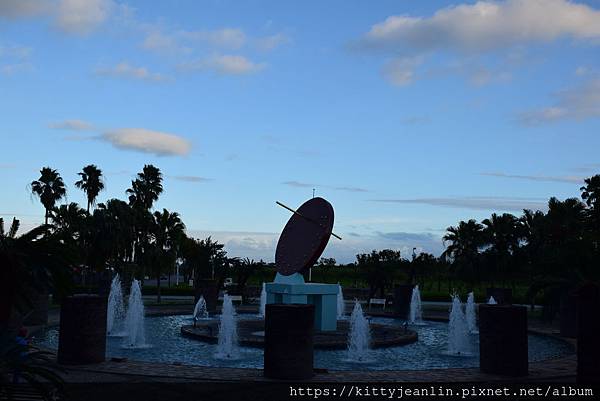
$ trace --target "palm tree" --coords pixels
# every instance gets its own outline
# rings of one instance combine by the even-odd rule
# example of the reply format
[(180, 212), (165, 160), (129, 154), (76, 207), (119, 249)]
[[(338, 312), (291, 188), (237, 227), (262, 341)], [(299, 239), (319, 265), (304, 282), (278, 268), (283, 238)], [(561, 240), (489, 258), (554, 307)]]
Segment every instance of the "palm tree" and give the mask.
[(51, 234), (51, 225), (41, 225), (24, 234), (18, 236), (19, 221), (15, 218), (7, 232), (4, 228), (4, 221), (0, 217), (0, 332), (5, 328), (12, 311), (26, 312), (31, 306), (31, 296), (36, 291), (44, 291), (49, 285), (54, 287), (56, 296), (61, 296), (68, 288), (70, 284), (69, 268), (72, 264), (72, 254), (67, 247)]
[(483, 230), (483, 226), (473, 219), (466, 221), (460, 221), (457, 227), (452, 226), (447, 228), (447, 232), (443, 238), (444, 243), (451, 242), (441, 256), (452, 259), (452, 264), (457, 275), (462, 276), (469, 281), (473, 282), (478, 274), (477, 268), (479, 256), (479, 250), (484, 243)]
[(587, 178), (583, 182), (587, 185), (580, 187), (581, 195), (582, 199), (586, 202), (587, 206), (592, 207), (595, 209), (600, 209), (600, 175), (594, 175), (593, 177)]
[(40, 177), (38, 180), (31, 182), (31, 190), (33, 195), (39, 197), (40, 200), (45, 209), (45, 224), (48, 224), (48, 219), (50, 215), (50, 211), (54, 208), (55, 204), (66, 195), (66, 190), (62, 179), (57, 171), (49, 167), (45, 167), (40, 170)]
[(85, 210), (79, 207), (78, 203), (72, 202), (67, 205), (61, 205), (53, 210), (51, 217), (52, 222), (55, 227), (57, 233), (60, 234), (61, 238), (65, 240), (78, 240), (81, 236), (83, 229), (84, 231), (87, 214)]
[(102, 180), (102, 172), (96, 165), (91, 164), (84, 167), (80, 173), (77, 174), (82, 178), (79, 181), (75, 182), (75, 186), (84, 191), (87, 197), (87, 211), (89, 214), (90, 206), (94, 206), (98, 195), (104, 188), (104, 184)]
[(154, 223), (152, 227), (152, 235), (154, 240), (150, 254), (154, 254), (155, 258), (152, 262), (155, 268), (157, 283), (157, 302), (161, 303), (160, 284), (161, 273), (167, 268), (171, 268), (174, 264), (177, 258), (178, 248), (181, 236), (184, 234), (185, 226), (177, 212), (172, 213), (165, 209), (161, 212), (157, 211), (154, 214)]
[(142, 172), (138, 173), (136, 179), (132, 181), (131, 188), (127, 189), (126, 193), (129, 195), (129, 203), (136, 208), (147, 210), (150, 210), (155, 202), (163, 191), (162, 180), (162, 174), (158, 168), (152, 165), (145, 165)]
[(523, 231), (520, 220), (512, 214), (506, 213), (499, 215), (493, 213), (489, 219), (484, 219), (482, 222), (485, 228), (483, 230), (484, 240), (489, 247), (487, 251), (492, 257), (495, 263), (496, 271), (502, 278), (503, 283), (506, 280), (509, 266), (514, 265), (514, 263), (509, 263), (510, 257), (514, 256), (519, 247), (520, 241), (523, 235)]
[(129, 196), (129, 203), (133, 210), (135, 220), (134, 224), (136, 236), (135, 247), (135, 262), (144, 269), (145, 264), (140, 262), (144, 260), (152, 261), (152, 255), (145, 255), (145, 252), (151, 252), (150, 239), (152, 227), (154, 223), (154, 218), (150, 211), (154, 203), (163, 191), (162, 180), (162, 174), (158, 168), (152, 165), (144, 165), (142, 172), (138, 173), (136, 179), (131, 181), (131, 187), (126, 192)]
[(104, 203), (100, 203), (89, 218), (82, 242), (88, 245), (86, 249), (87, 265), (96, 270), (104, 270), (107, 265), (119, 269), (132, 260), (135, 240), (134, 213), (128, 203), (118, 199), (110, 199)]

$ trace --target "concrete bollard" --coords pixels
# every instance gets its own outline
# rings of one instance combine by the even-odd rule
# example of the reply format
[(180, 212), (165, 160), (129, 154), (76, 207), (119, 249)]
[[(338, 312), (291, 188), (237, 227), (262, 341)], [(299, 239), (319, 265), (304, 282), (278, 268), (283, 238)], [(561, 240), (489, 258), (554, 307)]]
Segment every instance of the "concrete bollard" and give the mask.
[(58, 353), (57, 358), (59, 363), (70, 365), (96, 363), (105, 361), (106, 341), (107, 298), (96, 295), (81, 294), (67, 297), (63, 299), (61, 306)]
[(577, 383), (586, 384), (600, 384), (600, 343), (598, 340), (598, 334), (600, 331), (600, 320), (597, 313), (600, 309), (600, 289), (597, 285), (591, 284), (586, 284), (578, 291), (577, 308), (577, 321), (578, 325), (577, 336)]
[(195, 290), (194, 304), (196, 304), (201, 296), (203, 296), (205, 300), (208, 313), (216, 313), (219, 291), (216, 280), (204, 279), (199, 279), (194, 282)]
[(313, 375), (314, 314), (314, 304), (266, 304), (264, 355), (264, 377), (278, 379), (297, 380), (310, 379)]
[(526, 306), (502, 305), (494, 305), (480, 304), (479, 309), (480, 364), (481, 371), (487, 373), (511, 376), (524, 376), (528, 374), (528, 347), (527, 324), (527, 310)]
[(561, 289), (559, 309), (560, 329), (560, 335), (564, 337), (573, 338), (577, 338), (577, 293), (570, 289)]
[(397, 285), (394, 289), (394, 297), (393, 304), (394, 314), (398, 317), (402, 319), (407, 319), (409, 314), (411, 298), (412, 298), (413, 285)]

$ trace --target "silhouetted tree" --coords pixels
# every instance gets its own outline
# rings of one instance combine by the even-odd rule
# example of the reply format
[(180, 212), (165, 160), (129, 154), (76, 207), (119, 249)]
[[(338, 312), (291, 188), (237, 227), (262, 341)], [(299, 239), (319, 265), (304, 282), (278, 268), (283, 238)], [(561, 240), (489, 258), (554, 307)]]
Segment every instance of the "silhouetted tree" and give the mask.
[(45, 224), (48, 224), (48, 218), (49, 220), (51, 210), (55, 207), (56, 203), (66, 195), (66, 190), (62, 179), (57, 171), (49, 167), (45, 167), (40, 170), (40, 179), (31, 182), (31, 188), (32, 194), (38, 197), (45, 209)]
[(94, 165), (91, 164), (84, 167), (78, 174), (81, 178), (81, 179), (75, 182), (75, 186), (85, 192), (87, 199), (87, 212), (90, 213), (90, 206), (94, 206), (98, 195), (104, 188), (104, 184), (102, 180), (102, 171)]

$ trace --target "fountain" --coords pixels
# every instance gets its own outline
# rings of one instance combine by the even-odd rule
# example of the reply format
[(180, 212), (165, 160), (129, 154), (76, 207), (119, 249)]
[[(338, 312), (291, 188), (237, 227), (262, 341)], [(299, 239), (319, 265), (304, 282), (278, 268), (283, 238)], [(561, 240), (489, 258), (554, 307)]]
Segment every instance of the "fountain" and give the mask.
[(203, 296), (200, 296), (197, 303), (196, 304), (194, 309), (193, 316), (194, 320), (207, 319), (209, 318), (209, 314), (207, 310), (206, 302)]
[(220, 318), (218, 340), (217, 351), (214, 358), (221, 359), (237, 359), (239, 353), (238, 348), (238, 340), (236, 314), (232, 301), (229, 295), (225, 294), (223, 300), (222, 312)]
[(337, 304), (337, 319), (340, 320), (344, 318), (345, 304), (343, 295), (342, 286), (338, 283)]
[(423, 325), (424, 323), (422, 317), (422, 309), (420, 293), (419, 286), (417, 285), (412, 289), (412, 294), (410, 306), (409, 323), (415, 325)]
[(144, 310), (142, 298), (140, 282), (134, 279), (131, 285), (125, 322), (125, 328), (126, 334), (124, 338), (122, 346), (125, 348), (144, 348), (148, 347), (145, 341)]
[(495, 297), (491, 296), (490, 297), (487, 303), (487, 304), (492, 305), (496, 305), (497, 303), (497, 301), (493, 298)]
[(359, 301), (355, 300), (354, 307), (350, 319), (350, 330), (348, 340), (347, 360), (353, 362), (371, 362), (370, 357), (370, 329), (368, 321), (365, 317)]
[(116, 274), (112, 281), (108, 298), (107, 317), (107, 335), (111, 336), (120, 337), (124, 336), (125, 334), (123, 327), (125, 315), (125, 311), (121, 283), (119, 274)]
[(470, 333), (474, 334), (478, 333), (476, 321), (476, 315), (474, 297), (474, 293), (470, 292), (468, 295), (466, 307), (466, 318), (468, 329)]
[(467, 321), (464, 313), (462, 309), (462, 305), (459, 296), (455, 294), (452, 298), (452, 305), (450, 311), (449, 321), (448, 348), (448, 354), (455, 355), (470, 356), (472, 353), (472, 349), (468, 333)]
[(260, 301), (259, 316), (263, 318), (265, 317), (266, 309), (267, 296), (265, 287), (265, 283), (263, 281), (260, 297)]

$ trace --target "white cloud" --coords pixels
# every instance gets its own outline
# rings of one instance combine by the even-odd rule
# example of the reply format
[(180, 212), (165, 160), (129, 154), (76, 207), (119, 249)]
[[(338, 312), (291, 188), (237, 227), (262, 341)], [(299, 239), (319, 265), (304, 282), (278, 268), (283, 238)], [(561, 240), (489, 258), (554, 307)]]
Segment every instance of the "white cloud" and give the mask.
[(67, 120), (51, 123), (47, 126), (52, 129), (66, 130), (77, 131), (92, 131), (95, 129), (92, 123), (77, 119), (73, 119), (71, 120)]
[(343, 186), (321, 185), (312, 183), (308, 183), (296, 181), (286, 181), (281, 184), (293, 187), (302, 188), (324, 188), (336, 190), (340, 191), (353, 192), (371, 192), (367, 189), (358, 187), (350, 186)]
[(213, 181), (213, 179), (199, 176), (182, 175), (179, 175), (175, 176), (170, 176), (168, 177), (179, 181), (194, 183), (204, 183)]
[[(389, 249), (400, 250), (403, 256), (408, 257), (411, 253), (413, 247), (417, 247), (417, 252), (425, 251), (438, 255), (444, 250), (441, 237), (426, 233), (375, 232), (367, 235), (358, 235), (351, 233), (338, 233), (344, 237), (341, 241), (332, 237), (321, 257), (334, 257), (338, 263), (348, 263), (355, 262), (357, 253), (367, 253), (375, 249)], [(211, 236), (215, 240), (225, 245), (228, 256), (245, 258), (246, 257), (257, 260), (262, 259), (267, 262), (273, 262), (279, 234), (263, 232), (203, 231), (190, 230), (186, 233), (192, 237), (201, 239)]]
[(78, 35), (87, 35), (107, 20), (115, 4), (111, 0), (60, 0), (56, 11), (55, 20), (55, 24), (57, 28), (66, 33)]
[(145, 39), (142, 43), (142, 48), (151, 51), (161, 54), (175, 55), (188, 54), (192, 52), (191, 48), (181, 45), (175, 35), (170, 33), (165, 33), (161, 30), (155, 27), (146, 28)]
[(216, 72), (223, 75), (245, 75), (255, 73), (263, 70), (267, 65), (263, 63), (256, 63), (243, 56), (237, 55), (214, 55), (206, 58), (191, 62), (180, 64), (179, 68), (184, 71), (197, 71), (208, 70)]
[(4, 75), (11, 75), (16, 73), (25, 71), (29, 71), (33, 69), (33, 67), (31, 63), (25, 62), (27, 63), (10, 63), (0, 64), (0, 73)]
[(33, 66), (29, 60), (33, 49), (29, 47), (18, 45), (0, 45), (0, 73), (4, 75), (11, 75), (18, 72), (33, 70)]
[[(510, 80), (512, 74), (506, 67), (516, 67), (513, 57), (516, 49), (521, 53), (525, 45), (537, 43), (547, 43), (564, 38), (594, 44), (600, 43), (600, 11), (589, 6), (565, 0), (509, 0), (501, 1), (485, 0), (470, 4), (455, 5), (440, 9), (430, 16), (393, 15), (374, 25), (353, 47), (358, 50), (379, 52), (394, 57), (383, 68), (382, 73), (385, 79), (397, 86), (407, 85), (415, 81), (415, 67), (429, 59), (457, 58), (458, 62), (440, 72), (444, 75), (449, 73), (463, 76), (472, 84), (477, 86)], [(489, 59), (491, 55), (504, 54), (500, 61), (504, 65), (498, 69), (498, 60)], [(420, 76), (440, 75), (431, 71)], [(413, 61), (420, 58), (419, 64)]]
[(556, 104), (538, 109), (528, 111), (521, 113), (518, 117), (519, 122), (526, 125), (536, 125), (553, 122), (561, 120), (581, 120), (600, 117), (600, 78), (596, 78), (587, 81), (578, 86), (561, 91), (555, 95), (557, 99)]
[(372, 200), (373, 202), (407, 204), (421, 204), (433, 206), (460, 208), (476, 210), (516, 211), (522, 211), (523, 209), (542, 210), (547, 210), (547, 205), (545, 200), (528, 198), (492, 197), (464, 197), (460, 198), (427, 198), (405, 199), (378, 199)]
[(47, 13), (50, 9), (51, 5), (50, 1), (46, 0), (2, 0), (0, 3), (0, 18), (15, 19), (32, 17)]
[(133, 66), (126, 62), (122, 62), (112, 67), (107, 67), (99, 68), (95, 70), (96, 75), (102, 76), (133, 79), (155, 82), (166, 81), (168, 78), (162, 74), (150, 72), (147, 68)]
[(532, 175), (521, 175), (509, 174), (498, 172), (495, 173), (482, 173), (481, 175), (494, 177), (505, 178), (509, 178), (525, 180), (531, 181), (554, 182), (561, 182), (568, 183), (583, 184), (584, 177), (572, 176), (554, 176)]
[(0, 45), (0, 59), (9, 59), (24, 60), (29, 58), (32, 52), (32, 48), (24, 46), (18, 45)]
[(222, 28), (217, 30), (207, 31), (182, 31), (178, 34), (181, 38), (197, 41), (204, 42), (215, 47), (219, 47), (233, 49), (239, 49), (246, 43), (247, 39), (246, 34), (241, 29), (235, 28)]
[(256, 39), (255, 42), (256, 46), (259, 50), (266, 51), (271, 51), (283, 45), (290, 43), (290, 38), (286, 35), (282, 33), (275, 34)]
[(362, 45), (367, 48), (420, 53), (435, 50), (443, 50), (475, 52), (494, 50), (532, 42), (549, 42), (562, 37), (584, 40), (600, 39), (600, 12), (588, 6), (564, 0), (508, 0), (506, 1), (480, 1), (474, 4), (466, 4), (448, 7), (437, 11), (430, 17), (414, 17), (403, 15), (390, 16), (385, 21), (375, 24), (363, 38)]
[(415, 78), (415, 68), (420, 65), (422, 61), (421, 57), (408, 57), (404, 58), (397, 58), (390, 61), (383, 67), (382, 73), (386, 80), (387, 80), (394, 85), (399, 86), (404, 86), (412, 83)]
[(156, 131), (140, 128), (121, 128), (104, 133), (100, 138), (110, 143), (115, 147), (125, 149), (155, 154), (160, 156), (165, 155), (174, 155), (179, 156), (188, 154), (191, 148), (191, 143), (182, 137), (174, 134)]
[(190, 230), (186, 233), (192, 237), (202, 239), (210, 236), (215, 240), (225, 245), (225, 249), (230, 257), (234, 257), (249, 258), (257, 260), (262, 259), (265, 261), (270, 262), (274, 260), (275, 250), (278, 238), (278, 233), (233, 231), (202, 231)]

